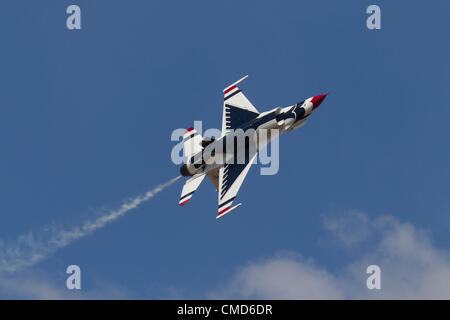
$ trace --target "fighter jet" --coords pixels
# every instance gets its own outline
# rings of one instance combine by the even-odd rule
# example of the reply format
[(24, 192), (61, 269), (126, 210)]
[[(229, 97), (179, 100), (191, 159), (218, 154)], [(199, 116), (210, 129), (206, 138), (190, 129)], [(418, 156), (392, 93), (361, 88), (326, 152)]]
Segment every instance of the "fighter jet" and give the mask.
[(286, 132), (291, 131), (304, 125), (309, 117), (319, 106), (328, 94), (317, 95), (295, 104), (283, 108), (278, 107), (266, 112), (260, 113), (237, 86), (249, 76), (246, 76), (222, 90), (224, 95), (222, 126), (222, 136), (216, 139), (204, 138), (192, 127), (186, 130), (183, 137), (183, 146), (186, 163), (181, 166), (180, 171), (182, 176), (189, 177), (184, 184), (179, 202), (179, 206), (187, 204), (205, 177), (208, 177), (215, 187), (218, 194), (218, 208), (217, 219), (231, 212), (242, 204), (231, 206), (259, 150), (266, 146), (274, 137)]

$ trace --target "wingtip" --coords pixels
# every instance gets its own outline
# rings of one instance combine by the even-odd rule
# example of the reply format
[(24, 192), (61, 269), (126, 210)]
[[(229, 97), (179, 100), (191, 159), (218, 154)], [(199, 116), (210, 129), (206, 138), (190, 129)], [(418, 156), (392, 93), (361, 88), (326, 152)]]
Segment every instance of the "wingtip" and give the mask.
[(225, 93), (226, 93), (243, 81), (248, 78), (248, 75), (247, 75), (243, 77), (237, 81), (227, 87), (222, 91)]
[(220, 219), (222, 217), (227, 214), (231, 213), (232, 211), (236, 209), (243, 204), (241, 203), (240, 203), (236, 205), (235, 206), (230, 208), (230, 206), (220, 211), (218, 215), (216, 216), (216, 220)]
[(182, 206), (186, 204), (190, 199), (188, 199), (184, 201), (179, 203), (180, 206)]

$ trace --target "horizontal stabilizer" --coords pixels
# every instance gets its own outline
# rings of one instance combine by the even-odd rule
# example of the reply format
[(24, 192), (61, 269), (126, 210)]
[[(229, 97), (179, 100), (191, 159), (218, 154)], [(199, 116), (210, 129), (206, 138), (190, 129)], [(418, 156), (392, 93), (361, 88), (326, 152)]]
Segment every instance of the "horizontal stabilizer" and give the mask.
[(183, 187), (181, 196), (179, 202), (179, 206), (186, 204), (190, 199), (201, 183), (205, 177), (205, 176), (206, 175), (202, 174), (200, 175), (196, 175), (191, 178), (187, 180)]

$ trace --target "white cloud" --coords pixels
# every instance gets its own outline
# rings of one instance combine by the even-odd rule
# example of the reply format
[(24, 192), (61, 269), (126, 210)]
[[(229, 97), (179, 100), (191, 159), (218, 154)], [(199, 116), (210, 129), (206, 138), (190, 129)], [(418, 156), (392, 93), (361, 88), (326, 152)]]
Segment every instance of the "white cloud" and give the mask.
[[(313, 299), (421, 299), (450, 299), (450, 251), (438, 249), (433, 245), (427, 232), (407, 223), (403, 223), (390, 216), (385, 216), (372, 220), (364, 213), (354, 211), (346, 215), (336, 218), (325, 218), (324, 227), (334, 234), (336, 238), (352, 248), (363, 241), (370, 239), (374, 241), (374, 246), (340, 270), (326, 270), (310, 260), (283, 255), (251, 263), (235, 274), (229, 284), (209, 295), (213, 298)], [(366, 267), (374, 263), (381, 267), (381, 290), (368, 290), (366, 286)]]
[(351, 247), (359, 244), (371, 236), (373, 230), (371, 222), (367, 214), (357, 210), (351, 210), (345, 215), (323, 216), (323, 224), (324, 228), (332, 233), (340, 243), (347, 247)]
[(239, 272), (233, 279), (230, 285), (225, 289), (210, 295), (211, 298), (224, 298), (289, 299), (335, 299), (344, 298), (339, 289), (335, 278), (325, 270), (318, 267), (311, 261), (306, 261), (299, 258), (287, 257), (280, 256), (276, 258), (258, 262), (249, 265)]
[(23, 272), (5, 275), (5, 274), (0, 275), (0, 297), (3, 299), (33, 299), (42, 300), (81, 299), (125, 299), (130, 297), (129, 292), (123, 288), (103, 282), (95, 278), (89, 289), (73, 290), (66, 289), (66, 275), (57, 279), (46, 274), (34, 271), (28, 271), (27, 273)]

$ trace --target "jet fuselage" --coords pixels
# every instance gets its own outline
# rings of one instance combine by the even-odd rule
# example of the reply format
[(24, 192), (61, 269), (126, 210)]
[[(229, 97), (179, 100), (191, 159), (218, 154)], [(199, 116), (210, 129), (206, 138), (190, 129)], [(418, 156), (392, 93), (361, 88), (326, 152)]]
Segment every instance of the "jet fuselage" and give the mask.
[[(192, 176), (196, 174), (203, 173), (222, 167), (227, 163), (246, 163), (251, 147), (258, 149), (263, 147), (269, 143), (273, 134), (279, 135), (288, 131), (291, 131), (302, 126), (306, 121), (308, 117), (312, 114), (325, 98), (326, 94), (312, 97), (293, 105), (282, 108), (278, 107), (266, 112), (260, 114), (255, 118), (242, 123), (216, 140), (206, 142), (203, 149), (189, 158), (186, 163), (180, 169), (180, 173), (184, 176)], [(240, 146), (238, 140), (244, 141)], [(255, 141), (252, 146), (252, 139)], [(248, 137), (246, 142), (245, 137)]]

